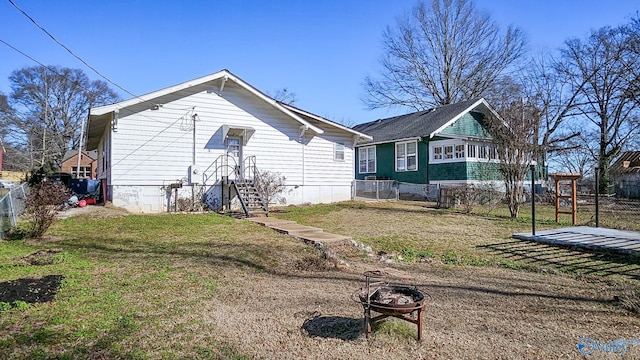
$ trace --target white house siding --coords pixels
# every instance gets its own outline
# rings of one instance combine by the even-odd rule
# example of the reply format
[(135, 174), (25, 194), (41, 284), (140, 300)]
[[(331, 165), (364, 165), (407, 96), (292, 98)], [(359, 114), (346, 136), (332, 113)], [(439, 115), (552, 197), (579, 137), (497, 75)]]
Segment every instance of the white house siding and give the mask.
[[(311, 131), (307, 132), (305, 141), (300, 143), (300, 124), (232, 82), (227, 82), (221, 96), (214, 92), (210, 92), (203, 86), (195, 93), (192, 87), (156, 100), (162, 106), (157, 110), (150, 110), (151, 104), (145, 104), (146, 109), (134, 113), (126, 108), (120, 110), (117, 129), (111, 136), (111, 173), (108, 180), (112, 194), (113, 204), (135, 212), (158, 212), (167, 210), (167, 199), (166, 188), (170, 183), (182, 180), (186, 185), (192, 160), (193, 144), (193, 133), (191, 129), (191, 115), (197, 114), (196, 131), (196, 164), (202, 172), (225, 152), (221, 130), (222, 125), (252, 127), (256, 131), (243, 148), (243, 157), (256, 156), (258, 169), (278, 172), (285, 176), (290, 191), (285, 192), (288, 204), (315, 203), (350, 199), (350, 184), (353, 177), (353, 151), (350, 134), (329, 130), (322, 134), (311, 137)], [(334, 162), (333, 143), (341, 140), (345, 145), (345, 161), (341, 163)], [(191, 188), (186, 186), (179, 190), (180, 197), (191, 197)]]
[[(329, 128), (325, 128), (325, 133), (311, 138), (305, 148), (304, 170), (305, 186), (302, 202), (309, 203), (325, 203), (348, 200), (351, 198), (351, 184), (354, 178), (353, 152), (353, 139), (343, 132)], [(344, 145), (344, 161), (334, 160), (334, 145), (339, 142)]]

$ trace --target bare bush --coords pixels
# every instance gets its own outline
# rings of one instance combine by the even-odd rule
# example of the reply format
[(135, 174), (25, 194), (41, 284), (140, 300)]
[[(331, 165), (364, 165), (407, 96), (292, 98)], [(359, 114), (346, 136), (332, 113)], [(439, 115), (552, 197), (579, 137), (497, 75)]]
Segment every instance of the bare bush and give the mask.
[(260, 193), (267, 204), (278, 203), (283, 205), (286, 204), (286, 198), (281, 195), (284, 191), (286, 187), (286, 177), (278, 172), (273, 172), (266, 170), (260, 172), (260, 175), (256, 177), (255, 186)]
[(50, 182), (46, 181), (33, 185), (29, 194), (26, 200), (26, 212), (29, 224), (28, 233), (29, 237), (34, 238), (40, 238), (55, 221), (56, 215), (60, 206), (66, 202), (70, 196), (70, 192), (63, 184), (56, 182)]

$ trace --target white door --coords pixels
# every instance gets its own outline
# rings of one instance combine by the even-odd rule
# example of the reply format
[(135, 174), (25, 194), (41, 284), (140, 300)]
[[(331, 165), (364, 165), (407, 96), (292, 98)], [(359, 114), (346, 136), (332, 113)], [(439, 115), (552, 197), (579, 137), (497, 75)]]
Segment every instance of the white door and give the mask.
[(242, 173), (243, 168), (242, 159), (242, 142), (240, 137), (235, 137), (229, 136), (226, 141), (226, 150), (228, 157), (228, 165), (230, 170), (237, 169)]

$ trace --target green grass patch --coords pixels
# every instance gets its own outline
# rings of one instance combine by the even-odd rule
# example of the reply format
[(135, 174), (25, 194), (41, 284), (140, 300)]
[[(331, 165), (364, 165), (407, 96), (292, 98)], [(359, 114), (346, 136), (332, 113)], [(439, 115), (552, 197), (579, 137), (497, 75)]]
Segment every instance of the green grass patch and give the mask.
[[(215, 343), (215, 338), (198, 336), (211, 331), (204, 323), (178, 319), (182, 316), (196, 316), (202, 307), (229, 285), (223, 275), (229, 272), (246, 273), (260, 273), (273, 270), (286, 257), (305, 252), (306, 246), (263, 227), (216, 214), (165, 214), (161, 215), (132, 215), (113, 218), (93, 219), (85, 216), (65, 219), (54, 224), (45, 236), (56, 240), (42, 243), (20, 241), (0, 242), (0, 282), (24, 278), (37, 278), (49, 274), (63, 274), (64, 278), (54, 303), (0, 303), (0, 335), (0, 358), (87, 358), (98, 352), (109, 358), (199, 358), (198, 353), (210, 348), (213, 358), (223, 353), (225, 358), (246, 358), (240, 352)], [(25, 261), (36, 252), (54, 249), (58, 252), (51, 256), (51, 261)], [(172, 333), (190, 339), (198, 337), (198, 341), (184, 341), (180, 344), (156, 342)]]

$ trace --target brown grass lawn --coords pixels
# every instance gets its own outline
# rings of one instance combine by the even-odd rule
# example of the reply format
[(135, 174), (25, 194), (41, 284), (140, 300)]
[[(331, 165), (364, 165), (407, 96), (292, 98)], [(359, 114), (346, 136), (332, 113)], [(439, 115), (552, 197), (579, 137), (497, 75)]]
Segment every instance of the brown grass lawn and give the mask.
[[(62, 220), (51, 229), (43, 242), (0, 242), (0, 281), (57, 274), (65, 276), (55, 301), (0, 312), (0, 359), (54, 358), (225, 359), (261, 358), (266, 359), (517, 359), (582, 358), (576, 345), (583, 336), (602, 341), (640, 338), (637, 296), (640, 264), (637, 258), (552, 247), (511, 240), (512, 232), (528, 231), (530, 223), (497, 217), (467, 215), (408, 202), (366, 204), (349, 202), (340, 204), (285, 208), (272, 214), (354, 237), (355, 242), (374, 247), (372, 254), (345, 248), (338, 251), (350, 266), (339, 271), (320, 258), (319, 252), (293, 238), (250, 223), (213, 214), (195, 215), (118, 216), (86, 215)], [(363, 271), (387, 266), (407, 271), (416, 277), (409, 282), (432, 296), (425, 317), (422, 343), (415, 342), (416, 325), (394, 319), (379, 324), (369, 340), (362, 333), (362, 307), (349, 298), (363, 283)], [(26, 256), (40, 249), (57, 249), (51, 263), (32, 265), (25, 262)], [(629, 345), (623, 358), (640, 358), (640, 344)], [(618, 358), (622, 355), (595, 351), (592, 358)], [(380, 250), (396, 262), (390, 265), (379, 262)]]

